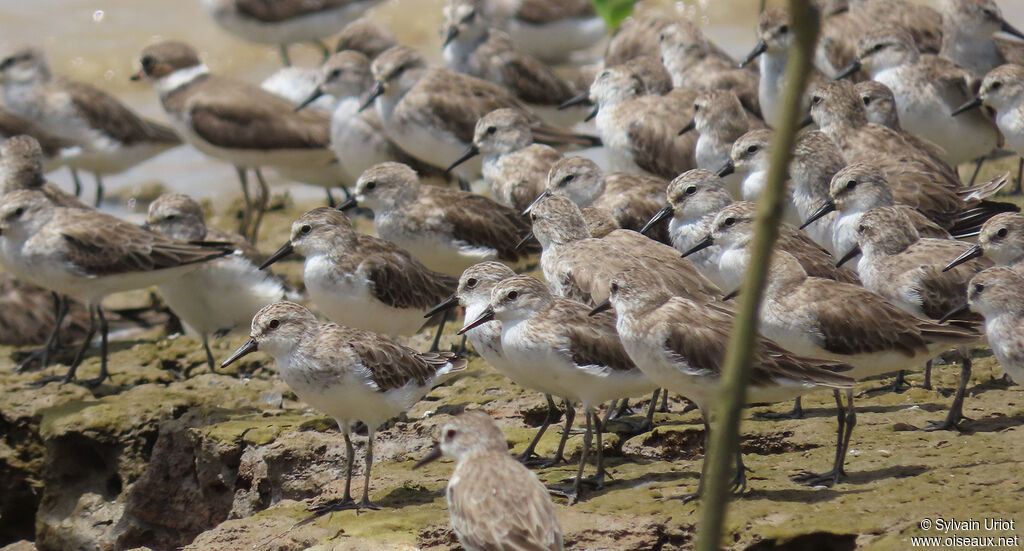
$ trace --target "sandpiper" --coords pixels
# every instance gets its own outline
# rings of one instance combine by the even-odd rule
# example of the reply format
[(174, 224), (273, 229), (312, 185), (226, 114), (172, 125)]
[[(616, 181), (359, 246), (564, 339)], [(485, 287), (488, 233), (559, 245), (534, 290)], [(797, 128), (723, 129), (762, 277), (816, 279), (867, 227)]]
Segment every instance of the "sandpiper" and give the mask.
[(914, 367), (955, 346), (975, 342), (981, 337), (976, 323), (940, 324), (914, 315), (898, 307), (880, 295), (856, 285), (808, 276), (793, 256), (780, 250), (773, 258), (760, 315), (760, 332), (793, 353), (809, 357), (838, 360), (854, 367), (843, 375), (859, 380)]
[(303, 214), (292, 224), (290, 239), (260, 267), (265, 268), (295, 252), (305, 258), (303, 277), (305, 287), (314, 305), (329, 319), (337, 324), (393, 337), (414, 334), (424, 325), (424, 313), (455, 290), (458, 281), (454, 277), (430, 270), (394, 243), (356, 232), (347, 216), (336, 209), (321, 207)]
[[(285, 66), (274, 73), (260, 84), (262, 88), (284, 98), (297, 105), (307, 106), (329, 113), (333, 112), (337, 101), (341, 99), (324, 94), (311, 99), (321, 81), (323, 72), (321, 67), (297, 67)], [(346, 25), (339, 33), (335, 47), (335, 53), (353, 50), (364, 55), (371, 60), (385, 50), (399, 43), (388, 28), (381, 24), (364, 18), (360, 18)], [(361, 94), (370, 88), (368, 86), (359, 90)], [(355, 178), (350, 178), (349, 183), (353, 182)], [(328, 63), (329, 58), (323, 62)]]
[(807, 220), (812, 221), (822, 214), (838, 209), (841, 213), (835, 226), (834, 243), (836, 250), (847, 252), (855, 243), (856, 217), (869, 209), (884, 206), (894, 206), (904, 211), (921, 236), (942, 239), (975, 235), (979, 230), (980, 220), (986, 220), (999, 212), (1015, 212), (1019, 209), (1013, 204), (973, 200), (964, 202), (956, 195), (938, 186), (918, 190), (918, 195), (908, 194), (906, 189), (894, 190), (889, 184), (882, 172), (868, 163), (852, 163), (834, 175), (830, 185), (830, 196)]
[(441, 169), (422, 162), (403, 151), (392, 141), (385, 131), (376, 110), (360, 110), (362, 103), (361, 96), (369, 90), (373, 82), (370, 70), (370, 59), (363, 53), (352, 50), (343, 50), (329, 57), (319, 70), (316, 84), (298, 104), (297, 110), (317, 103), (322, 96), (329, 95), (335, 99), (330, 126), (330, 146), (348, 183), (353, 184), (364, 171), (377, 164), (390, 161), (399, 162), (409, 165), (423, 178), (443, 178)]
[[(845, 163), (841, 152), (835, 143), (820, 131), (806, 130), (798, 137), (789, 171), (792, 184), (792, 202), (801, 223), (805, 220), (829, 198), (830, 183), (834, 174), (844, 167)], [(846, 252), (834, 250), (833, 227), (839, 214), (827, 213), (811, 226), (807, 226), (803, 229), (814, 241), (827, 250), (834, 256)]]
[[(50, 134), (31, 121), (11, 111), (0, 106), (0, 142), (16, 136), (26, 135), (30, 136), (38, 141), (42, 149), (44, 157), (44, 168), (48, 172), (65, 165), (74, 156), (81, 152), (81, 148), (69, 141)], [(77, 189), (77, 194), (81, 195), (81, 190)]]
[(523, 52), (507, 33), (491, 26), (478, 0), (452, 0), (444, 9), (444, 35), (443, 56), (445, 64), (451, 70), (495, 83), (508, 89), (518, 98), (529, 105), (545, 119), (568, 127), (583, 116), (576, 113), (555, 110), (557, 106), (573, 98), (577, 92), (571, 84), (560, 77), (540, 60)]
[[(940, 3), (943, 13), (942, 43), (939, 54), (972, 73), (977, 78), (981, 78), (992, 69), (1009, 61), (1008, 57), (1016, 57), (1012, 61), (1019, 62), (1021, 49), (1019, 42), (1011, 46), (1005, 42), (997, 42), (993, 35), (1002, 32), (1024, 39), (1024, 34), (1008, 22), (1003, 16), (997, 4), (992, 0), (946, 0)], [(1010, 48), (1016, 51), (1004, 51)]]
[[(979, 271), (992, 266), (992, 261), (982, 258), (973, 259), (945, 272), (941, 269), (969, 248), (969, 244), (952, 240), (921, 238), (903, 211), (890, 207), (882, 207), (868, 211), (861, 216), (857, 229), (858, 248), (862, 253), (857, 269), (865, 288), (880, 294), (897, 306), (919, 317), (939, 319), (962, 304), (969, 279)], [(962, 406), (970, 376), (971, 364), (969, 355), (961, 347), (960, 354), (962, 362), (959, 387), (945, 421), (930, 424), (929, 430), (947, 430), (956, 428), (963, 417)], [(854, 249), (846, 257), (852, 257), (858, 249)]]
[[(761, 308), (759, 329), (764, 335), (790, 351), (803, 356), (841, 361), (854, 368), (843, 374), (858, 380), (900, 371), (894, 387), (900, 386), (903, 370), (928, 362), (925, 369), (930, 369), (930, 360), (944, 350), (976, 341), (981, 337), (976, 323), (939, 324), (919, 318), (899, 308), (880, 296), (859, 286), (820, 278), (809, 277), (793, 256), (778, 250), (773, 258)], [(837, 481), (840, 473), (835, 472), (833, 481)]]
[[(708, 233), (689, 250), (683, 253), (685, 257), (714, 245), (720, 247), (709, 261), (717, 263), (719, 276), (725, 283), (723, 290), (737, 291), (744, 277), (745, 265), (742, 261), (744, 251), (754, 236), (753, 224), (757, 205), (749, 202), (734, 202), (717, 212), (708, 227)], [(858, 283), (857, 275), (848, 269), (836, 266), (836, 261), (826, 250), (820, 247), (804, 233), (787, 224), (781, 224), (779, 230), (779, 236), (775, 247), (794, 255), (809, 275), (850, 283)]]
[(0, 194), (6, 194), (21, 189), (37, 190), (44, 194), (52, 205), (75, 208), (89, 208), (76, 197), (62, 190), (54, 184), (47, 181), (43, 173), (43, 150), (38, 140), (26, 135), (19, 135), (0, 142)]
[[(729, 161), (734, 142), (748, 131), (763, 127), (763, 122), (745, 111), (737, 96), (732, 91), (714, 90), (699, 94), (694, 103), (694, 120), (682, 129), (682, 133), (694, 128), (699, 135), (695, 149), (695, 159), (698, 168), (709, 170), (718, 170)], [(739, 175), (721, 174), (728, 187), (737, 197), (742, 179)]]
[(21, 47), (9, 52), (0, 59), (0, 83), (6, 108), (31, 121), (48, 133), (81, 148), (80, 152), (67, 160), (68, 166), (93, 173), (96, 179), (96, 205), (101, 204), (103, 197), (102, 176), (120, 173), (180, 144), (181, 140), (171, 128), (139, 116), (112, 96), (88, 84), (67, 79), (52, 73), (42, 51), (33, 47)]
[(980, 106), (983, 104), (992, 108), (996, 111), (995, 119), (999, 129), (1005, 139), (1005, 146), (1020, 155), (1024, 156), (1024, 66), (1008, 64), (995, 68), (986, 75), (975, 98), (958, 107), (954, 114), (958, 116), (962, 113)]
[(518, 46), (527, 53), (549, 62), (565, 62), (573, 52), (593, 47), (605, 38), (607, 31), (603, 19), (597, 15), (592, 2), (585, 0), (567, 0), (556, 2), (545, 0), (475, 0), (476, 4), (491, 25), (506, 30)]
[(974, 78), (970, 73), (945, 58), (921, 54), (907, 30), (896, 27), (883, 27), (868, 32), (858, 40), (858, 59), (840, 73), (839, 78), (862, 68), (874, 79), (889, 87), (893, 92), (902, 127), (912, 134), (936, 144), (946, 152), (944, 159), (954, 166), (964, 162), (976, 160), (990, 153), (998, 144), (998, 133), (992, 121), (979, 111), (953, 118), (950, 113), (971, 98), (971, 82)]
[[(700, 169), (694, 169), (684, 173), (673, 179), (666, 190), (667, 204), (647, 222), (640, 232), (648, 234), (668, 218), (668, 232), (673, 247), (680, 252), (689, 251), (701, 241), (710, 231), (710, 224), (717, 212), (734, 201), (721, 178), (711, 171)], [(712, 259), (717, 257), (718, 246), (713, 244), (690, 254), (689, 258), (704, 276), (712, 281), (721, 288), (727, 284), (718, 272), (717, 265)]]
[[(624, 347), (637, 366), (655, 382), (668, 390), (677, 392), (697, 404), (704, 418), (706, 442), (710, 433), (710, 418), (733, 322), (730, 315), (718, 309), (705, 306), (683, 297), (675, 296), (660, 284), (656, 276), (641, 269), (631, 269), (616, 275), (609, 283), (610, 299), (593, 309), (592, 314), (613, 307), (616, 315), (616, 326)], [(833, 479), (842, 473), (846, 450), (855, 420), (852, 404), (853, 380), (840, 374), (850, 370), (850, 366), (826, 360), (813, 360), (792, 354), (768, 339), (758, 336), (753, 362), (753, 371), (747, 391), (747, 402), (767, 403), (787, 400), (818, 389), (830, 388), (835, 390), (837, 403), (842, 406), (839, 391), (847, 393), (848, 407), (838, 407), (839, 422), (836, 459), (831, 472), (821, 476), (809, 475), (804, 478), (809, 483), (818, 483)], [(737, 453), (737, 467), (733, 487), (734, 493), (742, 493), (746, 486), (746, 476), (741, 453)], [(703, 479), (696, 493), (682, 497), (686, 500), (698, 497), (703, 487)]]
[(357, 18), (368, 9), (377, 4), (381, 0), (278, 0), (272, 3), (268, 2), (243, 0), (203, 0), (204, 7), (217, 24), (230, 33), (249, 42), (278, 45), (284, 65), (291, 65), (287, 48), (290, 44), (307, 42), (316, 44), (327, 58), (330, 52), (321, 40), (336, 33), (347, 23)]
[[(500, 262), (487, 261), (468, 267), (460, 277), (456, 292), (427, 312), (424, 317), (430, 317), (458, 306), (465, 308), (465, 319), (475, 319), (489, 306), (492, 290), (498, 283), (516, 275), (512, 269)], [(533, 372), (529, 366), (509, 361), (502, 350), (501, 339), (501, 321), (490, 321), (468, 330), (464, 334), (476, 350), (490, 366), (519, 385), (543, 393), (545, 389), (534, 384)], [(522, 462), (551, 465), (564, 461), (563, 449), (571, 428), (575, 412), (571, 404), (566, 402), (565, 412), (566, 422), (562, 440), (554, 457), (549, 459), (535, 458), (534, 450), (547, 429), (557, 416), (558, 410), (549, 394), (544, 394), (548, 404), (548, 414), (533, 440), (518, 457)]]
[[(553, 164), (546, 178), (546, 193), (567, 197), (583, 210), (587, 207), (592, 207), (611, 216), (614, 227), (640, 231), (651, 217), (655, 215), (662, 206), (667, 182), (661, 179), (643, 175), (618, 172), (604, 173), (594, 161), (580, 156), (567, 156)], [(649, 235), (660, 242), (669, 244), (667, 229), (661, 228)]]
[[(717, 173), (728, 185), (731, 177), (734, 184), (739, 179), (739, 186), (732, 186), (733, 192), (745, 201), (757, 202), (766, 183), (770, 157), (770, 148), (773, 132), (762, 127), (742, 134), (732, 142), (724, 163), (717, 168)], [(803, 220), (799, 217), (795, 202), (793, 184), (789, 184), (784, 205), (784, 222), (791, 224), (798, 224)]]
[(108, 325), (101, 307), (102, 298), (112, 293), (152, 286), (186, 274), (205, 262), (225, 255), (230, 251), (219, 248), (194, 245), (165, 237), (95, 210), (54, 206), (41, 191), (19, 190), (0, 197), (0, 264), (15, 277), (83, 302), (90, 311), (90, 329), (66, 375), (60, 378), (43, 380), (72, 380), (98, 328), (101, 334), (101, 369), (99, 377), (88, 383), (97, 385), (107, 378), (107, 351)]
[[(320, 324), (308, 309), (292, 302), (282, 301), (264, 307), (253, 317), (249, 340), (222, 363), (222, 368), (259, 349), (274, 357), (282, 378), (302, 401), (334, 418), (343, 434), (346, 448), (346, 479), (344, 495), (340, 501), (316, 508), (320, 512), (350, 508), (379, 508), (369, 500), (369, 486), (373, 456), (374, 433), (382, 423), (410, 408), (436, 385), (466, 369), (467, 361), (449, 352), (421, 353), (371, 332), (332, 324)], [(354, 421), (363, 421), (369, 430), (365, 454), (363, 499), (357, 504), (352, 500), (350, 492), (354, 454), (350, 433)]]
[(514, 109), (504, 108), (490, 112), (477, 122), (472, 143), (466, 151), (448, 167), (449, 171), (478, 155), (483, 158), (482, 176), (490, 188), (490, 195), (500, 203), (519, 211), (527, 208), (543, 189), (548, 173), (553, 164), (561, 158), (561, 154), (550, 146), (534, 143), (528, 120), (521, 112)]
[(550, 495), (536, 475), (509, 457), (504, 436), (490, 416), (481, 411), (467, 411), (441, 426), (439, 439), (430, 453), (413, 467), (418, 468), (443, 456), (457, 461), (445, 492), (451, 524), (461, 545), (468, 551), (488, 551), (504, 548), (513, 538), (517, 546), (539, 551), (562, 551), (563, 538)]
[(967, 288), (967, 302), (971, 310), (980, 314), (985, 318), (985, 331), (988, 342), (999, 363), (1010, 377), (1019, 384), (1024, 380), (1024, 343), (1021, 338), (1024, 333), (1024, 300), (1021, 296), (1021, 289), (1024, 289), (1024, 277), (1019, 272), (1008, 267), (994, 267), (985, 270), (974, 276), (970, 281)]
[(490, 304), (476, 319), (469, 320), (460, 333), (492, 320), (501, 321), (502, 348), (508, 360), (530, 368), (533, 372), (534, 384), (547, 386), (547, 393), (582, 403), (586, 413), (587, 427), (577, 475), (567, 494), (570, 504), (576, 501), (583, 481), (582, 473), (589, 454), (592, 432), (597, 433), (597, 474), (589, 481), (601, 488), (605, 477), (602, 443), (603, 423), (594, 410), (601, 404), (614, 399), (640, 396), (651, 393), (656, 388), (629, 359), (616, 334), (614, 317), (609, 314), (588, 317), (590, 307), (582, 303), (552, 295), (542, 282), (530, 276), (514, 276), (493, 287)]
[(670, 24), (662, 29), (659, 36), (661, 55), (660, 60), (671, 75), (673, 85), (678, 88), (688, 87), (700, 90), (728, 90), (734, 92), (748, 111), (760, 116), (760, 109), (758, 103), (758, 77), (756, 72), (744, 69), (736, 69), (736, 61), (704, 35), (696, 24), (687, 20), (680, 20)]
[(335, 53), (350, 50), (358, 51), (372, 60), (388, 49), (399, 44), (395, 36), (388, 27), (380, 23), (364, 17), (351, 22), (341, 29), (335, 44)]
[(823, 132), (838, 145), (846, 161), (851, 163), (861, 161), (874, 165), (881, 170), (895, 190), (902, 188), (910, 190), (937, 185), (956, 191), (962, 188), (958, 175), (944, 160), (935, 155), (935, 147), (923, 148), (903, 137), (899, 132), (887, 127), (869, 123), (864, 105), (853, 84), (845, 81), (835, 81), (815, 87), (810, 91), (811, 104), (810, 111), (812, 119)]
[[(299, 169), (329, 165), (336, 162), (329, 148), (329, 121), (325, 115), (309, 111), (297, 113), (289, 102), (255, 86), (230, 78), (212, 74), (192, 47), (180, 42), (166, 41), (146, 47), (140, 56), (141, 70), (131, 78), (149, 80), (159, 95), (164, 109), (175, 128), (188, 143), (206, 155), (233, 164), (238, 174), (246, 203), (246, 212), (242, 222), (242, 232), (252, 241), (256, 237), (263, 214), (269, 202), (269, 189), (260, 172), (261, 167), (281, 167)], [(246, 174), (248, 170), (254, 170), (260, 185), (260, 196), (256, 206), (251, 202)]]
[(516, 211), (480, 195), (421, 184), (415, 172), (407, 166), (396, 163), (381, 163), (364, 172), (356, 183), (355, 197), (339, 207), (345, 209), (359, 205), (373, 210), (375, 227), (379, 236), (407, 250), (429, 269), (457, 276), (470, 266), (484, 260), (499, 260), (516, 263), (539, 251), (539, 247), (529, 245), (518, 250), (515, 245), (529, 230), (526, 220)]
[(833, 177), (830, 184), (829, 195), (806, 219), (805, 225), (813, 225), (818, 218), (832, 212), (839, 213), (832, 224), (832, 243), (829, 249), (845, 253), (857, 245), (857, 229), (860, 218), (864, 213), (872, 209), (882, 207), (891, 207), (901, 210), (908, 218), (921, 236), (939, 239), (951, 239), (950, 233), (913, 207), (896, 202), (892, 189), (880, 171), (867, 163), (853, 163), (839, 170)]
[(943, 270), (948, 270), (962, 263), (983, 255), (989, 258), (999, 266), (1007, 266), (1024, 274), (1024, 214), (1016, 213), (1003, 213), (990, 218), (982, 227), (977, 239), (977, 243), (947, 265)]
[[(790, 29), (788, 12), (781, 8), (768, 8), (761, 13), (758, 24), (758, 42), (741, 63), (741, 67), (748, 65), (755, 59), (759, 59), (760, 76), (758, 90), (759, 105), (764, 122), (770, 127), (776, 127), (779, 121), (782, 92), (784, 85), (788, 54), (794, 36)], [(812, 83), (824, 79), (820, 74), (816, 73), (812, 76)]]
[(676, 293), (705, 301), (721, 296), (721, 290), (701, 275), (691, 262), (681, 259), (675, 250), (630, 230), (616, 230), (601, 239), (591, 237), (578, 207), (566, 197), (550, 196), (540, 200), (531, 209), (529, 214), (533, 225), (533, 234), (542, 245), (541, 268), (552, 292), (556, 295), (591, 304), (604, 300), (608, 295), (607, 284), (613, 274), (630, 267), (644, 266), (661, 277), (664, 285)]
[[(374, 104), (391, 139), (409, 154), (435, 166), (444, 166), (456, 159), (471, 145), (477, 119), (499, 108), (517, 109), (526, 117), (536, 140), (551, 145), (574, 145), (586, 147), (600, 145), (596, 137), (570, 133), (544, 123), (510, 92), (496, 84), (439, 67), (429, 66), (421, 53), (409, 47), (396, 46), (379, 55), (371, 65), (375, 83), (363, 107)], [(459, 173), (465, 180), (472, 180), (479, 174), (481, 165), (475, 160), (460, 167)]]
[(214, 335), (222, 336), (245, 324), (261, 307), (284, 299), (286, 291), (280, 280), (258, 268), (259, 254), (241, 235), (206, 227), (202, 207), (193, 199), (183, 194), (171, 193), (162, 195), (150, 204), (146, 221), (147, 228), (168, 238), (191, 242), (218, 242), (234, 248), (233, 254), (204, 263), (191, 272), (158, 285), (158, 290), (172, 312), (200, 336), (211, 370), (217, 366), (209, 345), (209, 338)]
[(693, 118), (692, 105), (686, 106), (655, 95), (646, 94), (643, 82), (626, 66), (616, 66), (604, 70), (595, 79), (590, 88), (589, 97), (597, 106), (596, 124), (608, 154), (610, 167), (613, 171), (646, 174), (668, 179), (694, 167), (695, 161), (693, 155), (696, 138), (688, 132), (679, 137), (678, 130)]

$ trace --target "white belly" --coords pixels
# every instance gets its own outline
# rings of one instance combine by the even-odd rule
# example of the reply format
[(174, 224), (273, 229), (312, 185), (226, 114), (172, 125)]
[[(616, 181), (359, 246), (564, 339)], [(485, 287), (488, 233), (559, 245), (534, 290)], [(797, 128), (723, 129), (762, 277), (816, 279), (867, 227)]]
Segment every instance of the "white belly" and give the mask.
[(161, 295), (173, 312), (200, 335), (207, 336), (217, 331), (234, 329), (238, 327), (247, 327), (258, 310), (266, 305), (283, 299), (285, 292), (280, 282), (261, 271), (248, 260), (240, 256), (231, 256), (205, 264), (185, 275), (166, 282), (158, 287)]
[(330, 320), (340, 325), (371, 331), (391, 336), (414, 334), (425, 324), (424, 310), (394, 308), (379, 301), (371, 290), (369, 281), (356, 274), (342, 274), (323, 255), (307, 258), (304, 269), (304, 281), (310, 297), (315, 306)]

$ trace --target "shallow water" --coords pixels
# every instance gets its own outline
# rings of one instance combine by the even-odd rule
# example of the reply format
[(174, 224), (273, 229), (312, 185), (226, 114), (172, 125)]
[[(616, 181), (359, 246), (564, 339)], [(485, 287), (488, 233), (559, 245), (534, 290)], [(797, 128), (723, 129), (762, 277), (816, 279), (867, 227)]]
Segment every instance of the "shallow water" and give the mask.
[[(258, 83), (281, 66), (276, 49), (242, 42), (218, 28), (207, 15), (198, 0), (0, 0), (1, 41), (12, 43), (33, 43), (44, 47), (56, 72), (90, 83), (112, 93), (142, 113), (158, 120), (165, 120), (156, 95), (146, 83), (130, 83), (128, 78), (136, 69), (138, 52), (147, 44), (170, 38), (185, 40), (198, 48), (203, 59), (216, 72)], [(105, 180), (108, 191), (159, 181), (171, 188), (198, 197), (228, 197), (238, 189), (234, 171), (226, 164), (208, 160), (190, 147), (180, 147), (129, 171)], [(674, 2), (648, 0), (640, 3), (640, 9), (681, 9), (705, 25), (707, 33), (731, 53), (740, 57), (753, 45), (757, 0), (706, 0)], [(369, 16), (390, 26), (401, 41), (418, 47), (434, 60), (439, 60), (441, 7), (446, 0), (387, 0), (369, 12)], [(1008, 19), (1024, 27), (1024, 0), (999, 2)], [(308, 46), (292, 47), (293, 62), (310, 66), (319, 62), (319, 53)], [(70, 189), (70, 178), (65, 170), (50, 174), (52, 180)], [(322, 196), (320, 189), (294, 186), (293, 193), (303, 196)], [(91, 183), (85, 187), (91, 193)]]

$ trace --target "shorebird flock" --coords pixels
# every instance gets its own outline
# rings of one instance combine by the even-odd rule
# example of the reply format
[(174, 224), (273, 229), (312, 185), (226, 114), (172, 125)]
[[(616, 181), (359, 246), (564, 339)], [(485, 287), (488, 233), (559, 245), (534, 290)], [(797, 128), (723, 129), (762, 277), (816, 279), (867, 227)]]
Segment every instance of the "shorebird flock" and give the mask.
[[(360, 16), (380, 0), (279, 1), (203, 0), (215, 23), (245, 40), (278, 46), (286, 66), (290, 44), (314, 42), (325, 54), (321, 67), (287, 67), (260, 85), (213, 72), (185, 42), (170, 40), (139, 47), (137, 80), (149, 82), (166, 114), (166, 124), (142, 118), (107, 92), (52, 73), (43, 50), (31, 45), (8, 46), (0, 58), (0, 185), (0, 259), (4, 299), (17, 306), (0, 313), (5, 343), (43, 342), (17, 368), (45, 367), (70, 341), (80, 341), (65, 375), (38, 381), (70, 383), (99, 332), (101, 371), (93, 386), (107, 378), (108, 316), (102, 300), (115, 292), (154, 287), (167, 306), (202, 343), (211, 369), (259, 351), (274, 358), (281, 377), (302, 401), (337, 420), (348, 458), (345, 496), (317, 511), (376, 507), (370, 498), (374, 430), (462, 371), (473, 353), (518, 385), (545, 396), (550, 414), (526, 452), (513, 458), (498, 427), (483, 411), (466, 412), (442, 426), (431, 460), (444, 456), (457, 461), (447, 492), (452, 526), (465, 549), (563, 549), (551, 493), (575, 502), (606, 483), (602, 438), (608, 418), (628, 399), (651, 397), (648, 415), (634, 430), (649, 430), (660, 395), (679, 394), (700, 409), (708, 432), (738, 294), (748, 265), (759, 196), (764, 188), (793, 34), (786, 10), (768, 7), (751, 33), (756, 46), (743, 60), (732, 59), (692, 21), (669, 11), (637, 15), (609, 30), (589, 0), (451, 0), (444, 8), (442, 66), (396, 39), (388, 28)], [(940, 355), (960, 365), (960, 384), (949, 413), (926, 430), (954, 430), (962, 420), (973, 345), (988, 344), (1010, 379), (1024, 383), (1024, 218), (1015, 204), (993, 197), (1021, 172), (978, 181), (981, 164), (1024, 153), (1024, 38), (991, 0), (945, 0), (932, 6), (903, 0), (818, 1), (823, 27), (789, 177), (784, 221), (769, 269), (747, 400), (759, 404), (791, 400), (812, 392), (833, 392), (837, 419), (835, 460), (826, 471), (794, 473), (794, 484), (841, 485), (856, 418), (855, 383), (898, 373), (893, 391), (906, 384), (903, 371), (929, 368)], [(236, 169), (245, 204), (237, 234), (207, 226), (201, 205), (187, 195), (169, 193), (152, 202), (143, 227), (101, 212), (102, 179), (183, 144)], [(326, 187), (329, 205), (301, 214), (278, 250), (266, 258), (254, 246), (270, 197), (265, 167), (294, 181)], [(587, 427), (576, 476), (567, 487), (545, 487), (527, 467), (560, 463), (579, 404)], [(351, 498), (354, 423), (368, 428), (361, 501)], [(227, 359), (215, 359), (208, 341), (249, 325), (249, 340)], [(564, 412), (563, 438), (554, 457), (538, 458), (533, 451), (543, 432)], [(268, 269), (294, 254), (303, 258), (301, 294)], [(462, 310), (461, 347), (438, 351), (443, 324), (457, 320)], [(68, 167), (76, 178), (74, 195), (47, 181), (44, 171)], [(433, 348), (423, 353), (404, 344), (410, 336), (437, 325)], [(79, 171), (95, 175), (96, 202), (83, 202)], [(733, 491), (742, 495), (747, 485), (743, 456), (737, 452)], [(376, 236), (356, 232), (351, 217), (371, 214)], [(596, 456), (594, 476), (584, 477), (591, 452)], [(334, 52), (322, 40), (336, 36)]]

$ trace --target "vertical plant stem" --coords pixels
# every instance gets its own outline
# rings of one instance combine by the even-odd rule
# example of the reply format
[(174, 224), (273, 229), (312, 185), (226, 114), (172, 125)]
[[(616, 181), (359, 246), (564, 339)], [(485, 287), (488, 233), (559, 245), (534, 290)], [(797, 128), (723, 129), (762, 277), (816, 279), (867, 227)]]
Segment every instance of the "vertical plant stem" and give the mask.
[(819, 25), (819, 15), (810, 0), (789, 0), (790, 29), (795, 33), (795, 40), (788, 54), (787, 71), (780, 122), (776, 131), (765, 188), (760, 196), (754, 238), (750, 246), (751, 261), (743, 282), (739, 305), (728, 348), (713, 415), (711, 441), (705, 460), (708, 464), (695, 550), (700, 551), (716, 551), (721, 545), (735, 453), (739, 444), (739, 427), (750, 373), (760, 305), (772, 249), (778, 234), (778, 226), (782, 217), (785, 185), (799, 122), (802, 118), (802, 100), (810, 75)]

